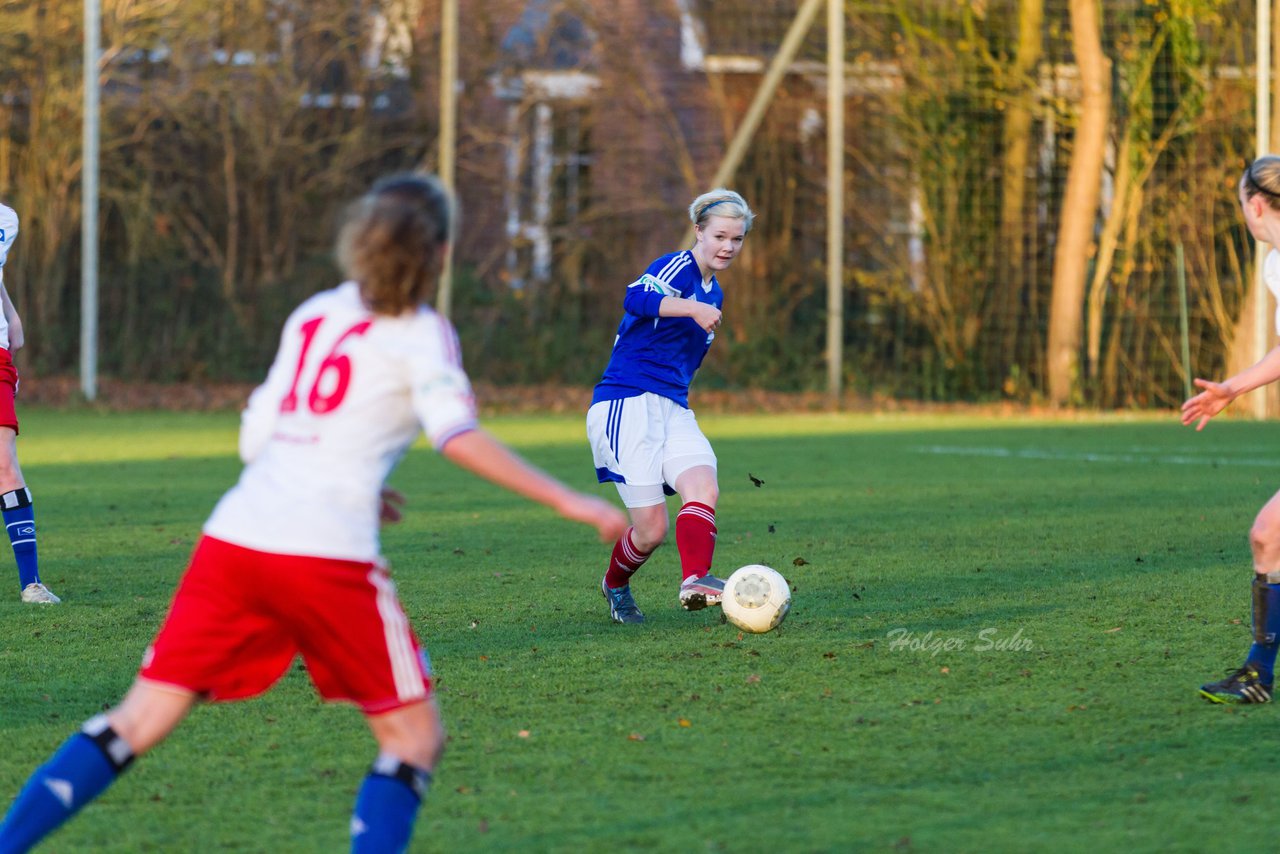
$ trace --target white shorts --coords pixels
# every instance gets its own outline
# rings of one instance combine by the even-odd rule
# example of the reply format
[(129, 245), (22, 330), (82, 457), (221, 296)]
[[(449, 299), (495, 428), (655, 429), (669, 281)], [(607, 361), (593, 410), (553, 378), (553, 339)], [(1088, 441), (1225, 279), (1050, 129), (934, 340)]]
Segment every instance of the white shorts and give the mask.
[(588, 410), (586, 424), (599, 482), (614, 482), (626, 507), (644, 507), (663, 503), (665, 494), (674, 494), (673, 486), (681, 474), (696, 466), (716, 467), (717, 461), (710, 444), (699, 428), (693, 412), (668, 399), (649, 392), (633, 397), (596, 403)]

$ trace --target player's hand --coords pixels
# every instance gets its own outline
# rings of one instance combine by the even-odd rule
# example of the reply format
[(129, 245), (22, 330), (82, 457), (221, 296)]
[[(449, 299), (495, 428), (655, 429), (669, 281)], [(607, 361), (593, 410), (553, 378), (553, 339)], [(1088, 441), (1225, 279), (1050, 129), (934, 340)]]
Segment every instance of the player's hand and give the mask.
[(721, 310), (709, 304), (694, 302), (690, 316), (703, 330), (709, 333), (714, 331), (720, 326), (722, 314)]
[(406, 498), (401, 492), (389, 487), (383, 487), (380, 494), (380, 506), (379, 513), (380, 521), (384, 524), (394, 524), (400, 522), (403, 517), (401, 508), (406, 504)]
[(1197, 378), (1193, 383), (1203, 391), (1184, 402), (1181, 409), (1181, 423), (1186, 427), (1197, 421), (1196, 430), (1201, 431), (1210, 419), (1223, 410), (1236, 397), (1230, 388), (1224, 384)]
[(610, 503), (600, 498), (582, 493), (574, 493), (572, 497), (559, 508), (561, 515), (568, 519), (586, 524), (596, 529), (600, 540), (607, 543), (615, 542), (625, 531), (630, 523), (626, 514)]

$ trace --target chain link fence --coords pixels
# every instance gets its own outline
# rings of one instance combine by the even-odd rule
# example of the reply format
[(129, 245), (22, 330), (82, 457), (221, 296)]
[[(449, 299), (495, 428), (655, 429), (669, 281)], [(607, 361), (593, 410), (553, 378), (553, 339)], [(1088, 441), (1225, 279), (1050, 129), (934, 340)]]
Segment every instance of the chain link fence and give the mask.
[[(269, 359), (283, 312), (336, 275), (327, 254), (336, 210), (378, 174), (436, 163), (440, 3), (434, 0), (134, 4), (104, 0), (102, 372), (110, 375), (181, 380), (254, 378)], [(802, 5), (796, 0), (462, 0), (460, 20), (458, 187), (462, 208), (452, 305), (472, 374), (494, 383), (592, 383), (612, 342), (624, 288), (654, 256), (687, 244), (686, 204), (709, 183)], [(925, 400), (1043, 400), (1056, 249), (1080, 114), (1081, 89), (1069, 0), (846, 0), (844, 387), (857, 395)], [(1253, 0), (1108, 0), (1098, 6), (1110, 89), (1104, 162), (1082, 292), (1072, 403), (1102, 407), (1164, 407), (1181, 400), (1189, 375), (1220, 375), (1242, 339), (1252, 259), (1233, 189), (1254, 145)], [(825, 378), (825, 22), (820, 14), (802, 37), (732, 182), (760, 214), (743, 257), (726, 275), (726, 324), (697, 382), (701, 388), (822, 389)], [(5, 278), (28, 321), (31, 357), (44, 373), (74, 371), (78, 304), (79, 2), (0, 0), (0, 196), (24, 215), (23, 233)]]

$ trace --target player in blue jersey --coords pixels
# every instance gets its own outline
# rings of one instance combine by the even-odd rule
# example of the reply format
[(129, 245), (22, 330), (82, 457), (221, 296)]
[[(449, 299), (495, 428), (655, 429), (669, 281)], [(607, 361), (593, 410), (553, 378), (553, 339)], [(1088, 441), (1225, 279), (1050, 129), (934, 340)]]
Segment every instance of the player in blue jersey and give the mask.
[(629, 588), (630, 578), (667, 536), (669, 524), (665, 495), (678, 494), (683, 502), (676, 519), (676, 541), (683, 573), (678, 600), (687, 611), (720, 604), (724, 582), (710, 574), (716, 539), (717, 459), (688, 405), (689, 386), (720, 326), (723, 293), (715, 275), (729, 267), (740, 251), (755, 216), (740, 194), (720, 187), (696, 198), (688, 209), (694, 231), (692, 248), (659, 257), (627, 288), (623, 301), (624, 312), (608, 365), (595, 389), (586, 422), (599, 482), (613, 482), (630, 514), (632, 525), (616, 542), (601, 586), (613, 620), (625, 624), (645, 621)]

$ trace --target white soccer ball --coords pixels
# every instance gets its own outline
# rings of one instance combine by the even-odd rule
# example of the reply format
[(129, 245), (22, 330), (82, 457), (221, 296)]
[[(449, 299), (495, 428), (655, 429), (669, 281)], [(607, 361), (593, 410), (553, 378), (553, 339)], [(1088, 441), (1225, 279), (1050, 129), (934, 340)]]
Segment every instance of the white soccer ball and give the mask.
[(726, 581), (721, 603), (722, 611), (729, 622), (746, 632), (759, 633), (768, 632), (780, 624), (788, 613), (791, 601), (791, 594), (788, 584), (782, 575), (768, 566), (754, 564), (741, 567), (732, 573)]

